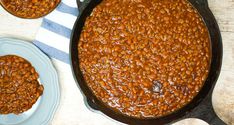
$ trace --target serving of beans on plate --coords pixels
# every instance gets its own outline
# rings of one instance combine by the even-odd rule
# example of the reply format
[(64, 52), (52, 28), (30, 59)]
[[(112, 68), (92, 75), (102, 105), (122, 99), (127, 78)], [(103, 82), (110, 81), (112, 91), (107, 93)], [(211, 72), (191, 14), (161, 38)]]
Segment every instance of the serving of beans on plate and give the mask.
[(9, 113), (19, 114), (24, 112), (30, 109), (35, 104), (38, 99), (43, 93), (44, 88), (43, 85), (39, 84), (38, 80), (39, 76), (34, 67), (28, 61), (21, 57), (13, 55), (6, 55), (0, 57), (0, 110), (0, 114), (11, 114)]
[(147, 117), (158, 117), (166, 115), (178, 110), (190, 102), (197, 94), (201, 89), (208, 75), (211, 58), (211, 53), (209, 33), (205, 24), (195, 8), (186, 0), (103, 0), (93, 11), (91, 15), (87, 18), (79, 40), (78, 49), (80, 68), (87, 84), (97, 98), (116, 112), (122, 113), (128, 116), (142, 118)]

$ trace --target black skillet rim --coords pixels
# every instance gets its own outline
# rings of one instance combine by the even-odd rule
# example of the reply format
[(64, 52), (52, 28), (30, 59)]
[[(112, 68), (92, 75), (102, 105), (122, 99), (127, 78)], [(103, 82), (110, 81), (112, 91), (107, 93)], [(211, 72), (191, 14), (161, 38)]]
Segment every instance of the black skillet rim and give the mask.
[(209, 8), (206, 0), (188, 0), (197, 10), (200, 14), (204, 21), (209, 31), (211, 41), (212, 51), (212, 56), (210, 70), (208, 77), (203, 87), (198, 94), (192, 101), (182, 108), (177, 111), (165, 116), (156, 118), (145, 118), (145, 119), (130, 117), (114, 111), (105, 105), (99, 100), (95, 96), (86, 84), (80, 71), (79, 64), (77, 47), (78, 43), (79, 35), (82, 29), (84, 21), (87, 16), (91, 12), (91, 8), (95, 7), (101, 0), (97, 0), (93, 1), (91, 0), (91, 2), (84, 10), (77, 19), (72, 32), (71, 39), (70, 51), (71, 65), (74, 76), (77, 81), (77, 85), (80, 89), (84, 96), (87, 100), (92, 102), (98, 109), (100, 111), (112, 118), (121, 122), (131, 124), (151, 124), (155, 123), (160, 124), (164, 124), (172, 122), (180, 119), (187, 114), (193, 109), (199, 105), (199, 103), (203, 101), (210, 91), (212, 91), (218, 78), (221, 69), (222, 59), (222, 43), (220, 31), (216, 21), (212, 13)]

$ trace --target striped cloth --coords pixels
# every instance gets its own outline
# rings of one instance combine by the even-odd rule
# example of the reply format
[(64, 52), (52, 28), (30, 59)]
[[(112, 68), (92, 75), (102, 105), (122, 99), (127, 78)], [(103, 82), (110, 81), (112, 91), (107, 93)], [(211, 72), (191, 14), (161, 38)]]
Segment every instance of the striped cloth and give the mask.
[(74, 23), (79, 13), (77, 7), (76, 1), (74, 0), (63, 0), (55, 10), (44, 18), (41, 27), (38, 32), (36, 38), (33, 43), (49, 56), (56, 59), (66, 63), (69, 64), (69, 47), (70, 37)]

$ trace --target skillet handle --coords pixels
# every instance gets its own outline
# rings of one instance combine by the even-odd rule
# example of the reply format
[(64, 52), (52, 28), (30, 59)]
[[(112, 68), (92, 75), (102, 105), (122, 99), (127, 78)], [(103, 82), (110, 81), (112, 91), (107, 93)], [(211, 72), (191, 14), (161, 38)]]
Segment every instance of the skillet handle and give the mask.
[(77, 6), (80, 14), (81, 12), (82, 14), (82, 12), (85, 8), (90, 2), (92, 0), (76, 0), (77, 2)]
[(207, 96), (196, 108), (187, 114), (186, 115), (184, 118), (196, 118), (206, 121), (208, 124), (213, 125), (228, 125), (220, 119), (216, 114), (213, 108), (212, 103), (212, 92), (211, 90)]
[(86, 106), (92, 109), (97, 111), (98, 109), (99, 111), (99, 108), (97, 104), (95, 103), (94, 99), (89, 98), (85, 98)]

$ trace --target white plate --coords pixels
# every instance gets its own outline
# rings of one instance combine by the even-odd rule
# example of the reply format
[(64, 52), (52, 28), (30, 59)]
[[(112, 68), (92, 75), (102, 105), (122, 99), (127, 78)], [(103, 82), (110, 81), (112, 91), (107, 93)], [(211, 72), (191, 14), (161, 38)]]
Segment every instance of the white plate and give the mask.
[(36, 47), (32, 44), (28, 42), (20, 40), (8, 38), (0, 38), (0, 56), (7, 55), (16, 55), (24, 58), (30, 62), (35, 68), (38, 73), (39, 73), (39, 77), (40, 83), (44, 86), (44, 90), (43, 94), (33, 106), (31, 109), (19, 115), (10, 114), (6, 115), (0, 115), (0, 125), (48, 125), (51, 121), (59, 104), (60, 96), (60, 91), (57, 72), (56, 71), (49, 58), (42, 52)]

